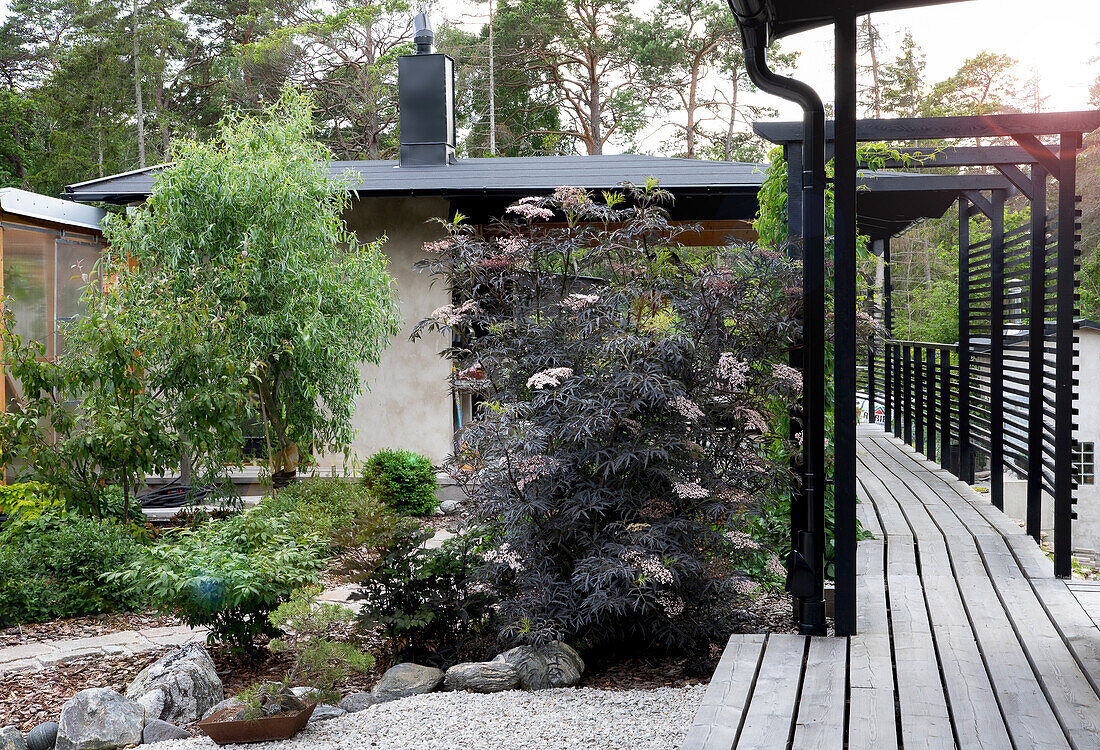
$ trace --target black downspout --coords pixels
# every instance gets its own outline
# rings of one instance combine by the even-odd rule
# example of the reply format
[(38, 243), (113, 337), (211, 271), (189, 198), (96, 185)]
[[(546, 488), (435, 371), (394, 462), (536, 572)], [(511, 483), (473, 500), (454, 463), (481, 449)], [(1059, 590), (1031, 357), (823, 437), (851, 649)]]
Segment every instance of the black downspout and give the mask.
[(817, 93), (805, 83), (776, 74), (767, 67), (767, 12), (762, 0), (727, 0), (740, 27), (745, 51), (746, 68), (752, 80), (762, 91), (798, 103), (804, 111), (802, 155), (802, 230), (804, 311), (803, 320), (803, 486), (805, 514), (798, 528), (792, 523), (792, 553), (788, 568), (788, 589), (800, 602), (799, 631), (804, 634), (826, 634), (824, 590), (825, 496), (824, 344), (825, 298), (824, 291), (825, 209), (825, 117), (823, 104)]

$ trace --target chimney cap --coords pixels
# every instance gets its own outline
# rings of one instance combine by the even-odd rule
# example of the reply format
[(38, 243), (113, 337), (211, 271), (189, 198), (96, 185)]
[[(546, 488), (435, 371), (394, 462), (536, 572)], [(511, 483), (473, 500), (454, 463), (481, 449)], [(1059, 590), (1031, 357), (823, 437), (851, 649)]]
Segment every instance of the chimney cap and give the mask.
[(414, 35), (414, 39), (417, 49), (417, 54), (431, 54), (434, 41), (434, 33), (431, 26), (430, 20), (426, 12), (422, 12), (413, 17)]

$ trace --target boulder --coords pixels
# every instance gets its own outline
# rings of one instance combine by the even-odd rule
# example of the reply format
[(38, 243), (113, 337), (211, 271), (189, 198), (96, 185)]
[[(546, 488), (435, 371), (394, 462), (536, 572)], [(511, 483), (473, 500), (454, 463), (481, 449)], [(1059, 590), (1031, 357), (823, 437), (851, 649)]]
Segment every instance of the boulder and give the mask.
[(14, 726), (6, 726), (0, 729), (0, 750), (27, 750), (27, 744), (22, 734), (18, 728)]
[(278, 692), (265, 697), (262, 710), (264, 716), (271, 716), (304, 709), (308, 706), (304, 700), (294, 693), (292, 689), (284, 685)]
[(64, 704), (61, 712), (55, 750), (116, 750), (128, 745), (141, 743), (146, 711), (142, 705), (112, 690), (104, 688), (90, 688), (81, 691)]
[(147, 721), (143, 731), (143, 744), (150, 744), (163, 741), (181, 739), (190, 739), (191, 735), (187, 730), (160, 719), (152, 719)]
[(444, 515), (448, 515), (456, 513), (460, 509), (461, 505), (458, 501), (449, 499), (441, 502), (439, 509)]
[(520, 686), (520, 678), (516, 667), (504, 661), (462, 663), (453, 666), (447, 670), (444, 683), (447, 690), (461, 690), (482, 693), (492, 693), (515, 689)]
[(519, 678), (519, 686), (526, 690), (542, 690), (550, 687), (549, 666), (545, 657), (532, 646), (519, 646), (496, 656), (493, 661), (511, 664), (517, 671)]
[(295, 696), (304, 701), (320, 700), (320, 692), (315, 688), (303, 686), (293, 687), (292, 686), (291, 691)]
[(575, 686), (579, 682), (584, 671), (584, 661), (575, 650), (567, 644), (561, 641), (556, 641), (540, 648), (539, 652), (547, 661), (550, 686), (554, 688), (569, 687)]
[(176, 724), (187, 724), (198, 720), (215, 704), (224, 698), (222, 683), (216, 672), (215, 666), (205, 647), (197, 643), (191, 643), (166, 655), (140, 672), (126, 690), (126, 697), (143, 705), (149, 718), (155, 718)]
[(27, 734), (26, 739), (28, 750), (53, 750), (55, 744), (58, 731), (58, 723), (54, 721), (48, 721), (40, 724), (32, 728)]
[(328, 704), (321, 703), (316, 706), (310, 717), (310, 722), (317, 722), (324, 721), (345, 715), (348, 712), (342, 708)]
[(202, 718), (205, 719), (222, 710), (227, 708), (238, 707), (242, 706), (241, 702), (233, 697), (223, 700), (212, 706), (203, 714)]
[(342, 699), (337, 705), (348, 713), (356, 713), (366, 709), (378, 702), (372, 694), (367, 692), (353, 692)]
[(390, 668), (383, 676), (373, 689), (372, 694), (378, 704), (414, 695), (433, 692), (438, 689), (444, 678), (444, 674), (441, 670), (412, 663), (402, 663)]

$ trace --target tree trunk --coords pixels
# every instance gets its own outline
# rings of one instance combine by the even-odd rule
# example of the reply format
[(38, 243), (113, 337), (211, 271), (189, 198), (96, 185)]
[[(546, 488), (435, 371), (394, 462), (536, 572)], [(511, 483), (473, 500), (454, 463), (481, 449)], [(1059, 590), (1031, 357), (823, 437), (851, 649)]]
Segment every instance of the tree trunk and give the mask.
[(588, 60), (589, 86), (589, 128), (590, 134), (589, 155), (603, 155), (603, 141), (601, 115), (601, 93), (597, 70), (598, 61), (590, 56)]
[(132, 28), (134, 79), (136, 110), (137, 145), (139, 168), (145, 168), (146, 162), (144, 136), (144, 126), (143, 95), (140, 74), (138, 28), (138, 0), (133, 0)]

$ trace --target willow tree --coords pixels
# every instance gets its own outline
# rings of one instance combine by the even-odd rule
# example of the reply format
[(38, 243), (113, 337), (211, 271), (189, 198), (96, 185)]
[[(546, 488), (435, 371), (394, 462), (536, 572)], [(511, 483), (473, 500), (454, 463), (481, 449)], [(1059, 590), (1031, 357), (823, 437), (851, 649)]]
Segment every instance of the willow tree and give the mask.
[(314, 140), (310, 99), (289, 92), (259, 117), (235, 116), (222, 121), (216, 138), (207, 142), (182, 141), (174, 144), (175, 163), (160, 172), (146, 204), (110, 222), (105, 234), (116, 251), (133, 258), (143, 271), (163, 278), (178, 295), (199, 287), (208, 291), (218, 315), (229, 321), (227, 335), (247, 366), (252, 390), (251, 407), (270, 424), (273, 470), (294, 470), (301, 449), (344, 450), (351, 440), (353, 403), (362, 390), (359, 363), (376, 362), (400, 324), (394, 294), (380, 242), (362, 244), (341, 218), (349, 202), (347, 183), (328, 174), (329, 151)]

